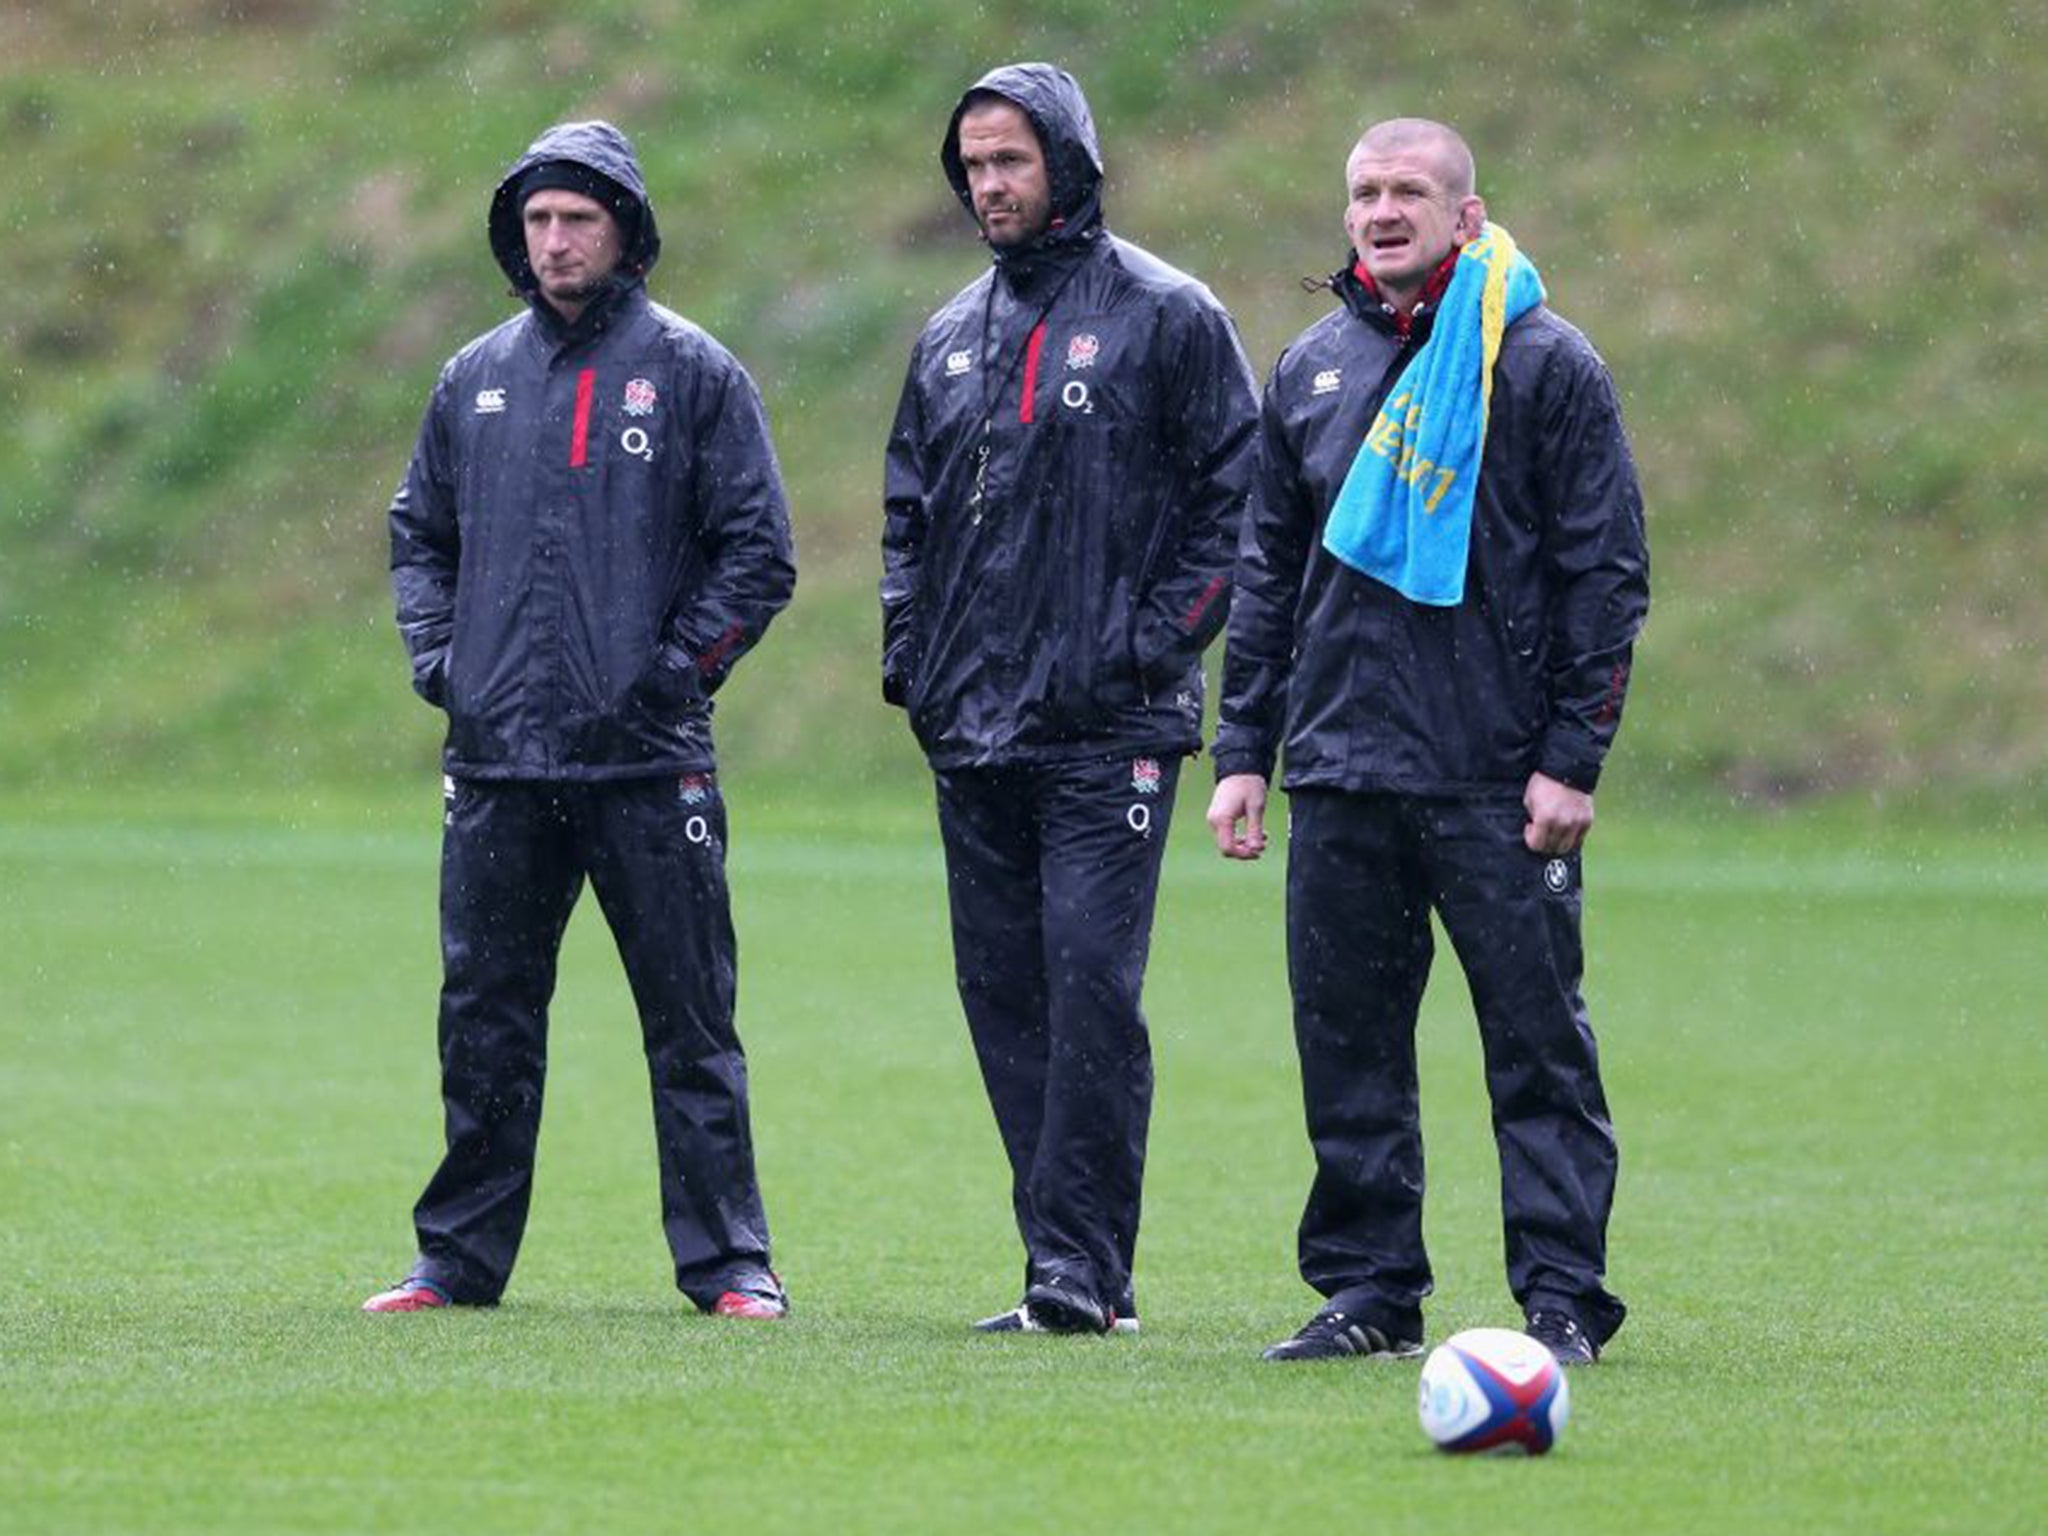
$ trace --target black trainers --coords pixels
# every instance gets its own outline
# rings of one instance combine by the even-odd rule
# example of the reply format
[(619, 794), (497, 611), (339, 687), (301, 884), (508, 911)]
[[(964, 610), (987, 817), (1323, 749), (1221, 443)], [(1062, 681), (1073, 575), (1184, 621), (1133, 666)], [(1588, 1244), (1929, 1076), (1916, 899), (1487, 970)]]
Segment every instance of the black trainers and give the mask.
[(1561, 1366), (1588, 1365), (1598, 1362), (1599, 1349), (1574, 1318), (1564, 1312), (1552, 1310), (1537, 1310), (1529, 1314), (1525, 1332), (1547, 1347)]
[[(1027, 1306), (1020, 1303), (1016, 1308), (979, 1320), (972, 1325), (974, 1331), (986, 1333), (1042, 1332), (1048, 1330), (1032, 1320)], [(1138, 1317), (1117, 1312), (1108, 1332), (1119, 1335), (1136, 1335), (1141, 1331)]]
[(1324, 1360), (1352, 1357), (1390, 1359), (1410, 1359), (1420, 1356), (1424, 1349), (1419, 1341), (1397, 1338), (1361, 1318), (1340, 1310), (1324, 1309), (1313, 1317), (1291, 1337), (1264, 1350), (1262, 1359), (1280, 1361)]
[(1091, 1296), (1058, 1285), (1041, 1283), (1033, 1286), (1027, 1291), (1022, 1308), (1026, 1323), (1037, 1330), (1065, 1334), (1104, 1334), (1110, 1332), (1115, 1322), (1114, 1314)]
[(978, 1320), (971, 1325), (974, 1331), (985, 1333), (1037, 1332), (1041, 1330), (1031, 1320), (1025, 1306), (1020, 1303), (1016, 1308)]

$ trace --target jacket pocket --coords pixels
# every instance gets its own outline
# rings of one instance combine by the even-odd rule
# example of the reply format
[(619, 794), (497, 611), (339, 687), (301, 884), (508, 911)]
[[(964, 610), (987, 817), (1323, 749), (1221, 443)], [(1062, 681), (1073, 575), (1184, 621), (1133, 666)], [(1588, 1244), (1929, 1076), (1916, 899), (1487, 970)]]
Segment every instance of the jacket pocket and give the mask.
[(627, 714), (638, 714), (658, 724), (674, 724), (704, 712), (705, 700), (702, 675), (695, 663), (679, 645), (665, 643), (657, 647), (650, 663), (627, 692), (625, 701)]

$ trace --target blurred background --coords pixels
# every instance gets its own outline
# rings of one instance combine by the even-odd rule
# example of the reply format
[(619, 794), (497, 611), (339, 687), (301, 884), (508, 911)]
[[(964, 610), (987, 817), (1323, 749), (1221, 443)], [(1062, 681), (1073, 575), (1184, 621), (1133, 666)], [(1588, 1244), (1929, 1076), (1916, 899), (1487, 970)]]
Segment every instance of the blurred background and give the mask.
[(384, 514), (439, 364), (511, 308), (484, 241), (484, 208), (503, 167), (550, 121), (602, 114), (637, 140), (667, 242), (650, 290), (731, 345), (765, 391), (794, 506), (802, 574), (796, 602), (719, 701), (723, 761), (769, 793), (923, 792), (923, 767), (876, 681), (880, 451), (909, 346), (924, 318), (986, 259), (938, 172), (937, 143), (956, 94), (992, 63), (1044, 57), (1073, 69), (1090, 95), (1106, 149), (1110, 225), (1208, 282), (1235, 314), (1257, 371), (1329, 303), (1297, 283), (1340, 262), (1343, 158), (1360, 126), (1391, 114), (1444, 117), (1472, 140), (1490, 207), (1541, 267), (1555, 308), (1589, 332), (1617, 375), (1650, 506), (1656, 596), (1626, 728), (1602, 801), (1771, 813), (1812, 805), (2039, 823), (2048, 812), (2048, 307), (2036, 230), (2048, 150), (2048, 10), (2016, 0), (1526, 0), (1522, 3), (1154, 2), (1122, 16), (1099, 0), (545, 4), (535, 0), (46, 0), (0, 15), (7, 281), (0, 285), (0, 788), (19, 806), (435, 801), (439, 718), (413, 700), (389, 612)]

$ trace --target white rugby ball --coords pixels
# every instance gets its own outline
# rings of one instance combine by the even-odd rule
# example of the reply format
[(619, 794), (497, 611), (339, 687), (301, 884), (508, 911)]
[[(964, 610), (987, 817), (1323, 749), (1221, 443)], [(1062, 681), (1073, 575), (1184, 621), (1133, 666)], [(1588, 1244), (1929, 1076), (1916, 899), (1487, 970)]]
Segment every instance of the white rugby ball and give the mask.
[(1462, 1331), (1434, 1348), (1421, 1372), (1418, 1407), (1422, 1429), (1441, 1450), (1450, 1453), (1548, 1453), (1569, 1419), (1569, 1390), (1565, 1373), (1545, 1345), (1521, 1332), (1495, 1327)]

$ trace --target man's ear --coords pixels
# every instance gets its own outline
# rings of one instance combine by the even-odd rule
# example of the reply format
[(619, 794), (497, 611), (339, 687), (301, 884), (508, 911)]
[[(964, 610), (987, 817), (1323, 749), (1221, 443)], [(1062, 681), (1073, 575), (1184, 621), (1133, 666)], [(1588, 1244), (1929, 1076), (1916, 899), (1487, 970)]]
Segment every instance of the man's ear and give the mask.
[(1483, 231), (1486, 221), (1486, 207), (1482, 198), (1473, 194), (1461, 201), (1456, 224), (1456, 236), (1460, 244), (1467, 243), (1478, 238)]

